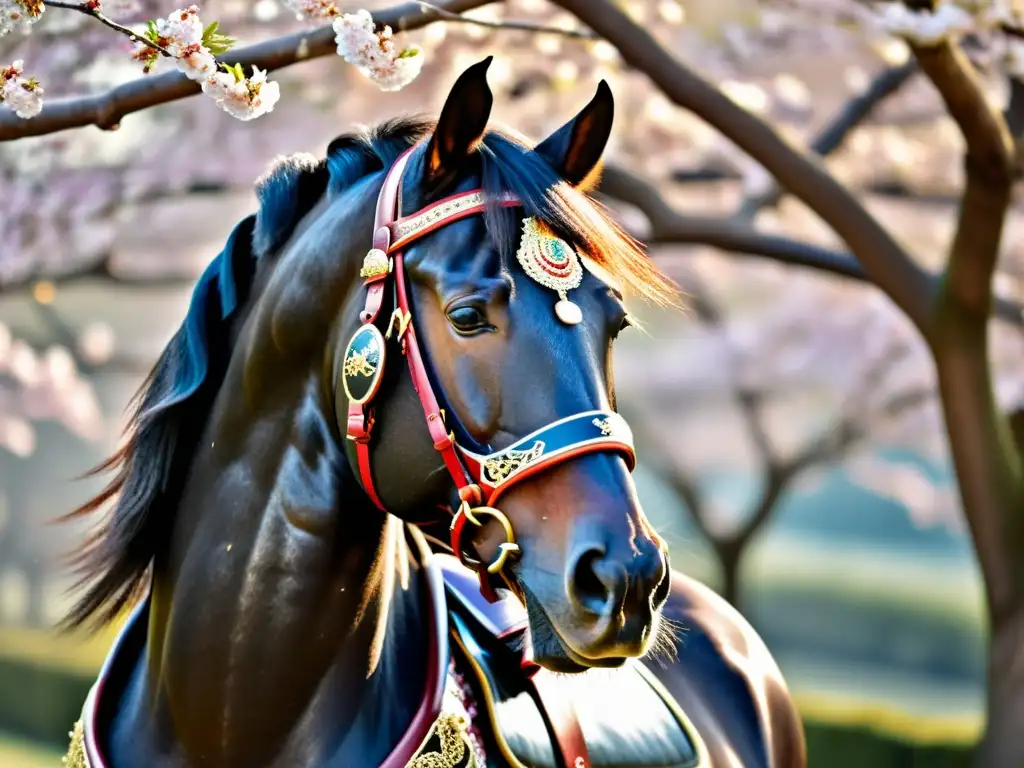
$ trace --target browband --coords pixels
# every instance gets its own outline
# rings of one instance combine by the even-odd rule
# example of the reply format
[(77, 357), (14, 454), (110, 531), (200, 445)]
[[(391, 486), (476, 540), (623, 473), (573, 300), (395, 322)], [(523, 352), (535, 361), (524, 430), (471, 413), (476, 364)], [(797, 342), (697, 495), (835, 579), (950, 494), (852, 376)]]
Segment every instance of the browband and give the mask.
[[(430, 382), (413, 322), (404, 268), (403, 249), (428, 234), (455, 221), (484, 212), (487, 202), (481, 189), (452, 195), (407, 216), (399, 216), (401, 180), (414, 146), (402, 154), (388, 172), (378, 198), (372, 246), (359, 271), (367, 290), (359, 328), (351, 338), (343, 358), (341, 377), (348, 400), (347, 437), (354, 442), (359, 480), (374, 505), (386, 512), (373, 480), (371, 453), (375, 397), (382, 381), (388, 343), (397, 340), (407, 361), (413, 384), (422, 404), (429, 434), (453, 481), (461, 503), (454, 513), (451, 528), (451, 547), (462, 562), (477, 571), (483, 596), (493, 602), (496, 598), (488, 576), (500, 574), (506, 559), (519, 553), (510, 521), (493, 504), (507, 489), (541, 471), (584, 454), (611, 450), (624, 456), (631, 471), (636, 466), (632, 434), (625, 420), (615, 412), (597, 410), (571, 415), (543, 427), (502, 450), (484, 456), (460, 447), (445, 420), (446, 416)], [(493, 563), (480, 563), (465, 553), (463, 538), (467, 525), (482, 526), (481, 517), (492, 517), (505, 529), (506, 539)], [(386, 288), (392, 276), (396, 303), (383, 334), (378, 326)], [(500, 200), (500, 205), (512, 207), (522, 203), (508, 195)]]

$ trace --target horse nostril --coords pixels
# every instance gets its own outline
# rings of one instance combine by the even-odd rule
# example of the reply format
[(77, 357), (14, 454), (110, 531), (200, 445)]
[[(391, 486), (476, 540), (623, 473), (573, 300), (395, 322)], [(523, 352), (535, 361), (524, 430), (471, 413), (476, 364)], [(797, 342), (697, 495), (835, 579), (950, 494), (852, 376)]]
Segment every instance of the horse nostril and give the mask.
[(572, 601), (579, 607), (598, 616), (605, 616), (619, 609), (623, 600), (626, 588), (626, 576), (624, 569), (605, 558), (605, 550), (596, 547), (587, 549), (578, 557), (572, 570), (569, 585), (569, 591)]

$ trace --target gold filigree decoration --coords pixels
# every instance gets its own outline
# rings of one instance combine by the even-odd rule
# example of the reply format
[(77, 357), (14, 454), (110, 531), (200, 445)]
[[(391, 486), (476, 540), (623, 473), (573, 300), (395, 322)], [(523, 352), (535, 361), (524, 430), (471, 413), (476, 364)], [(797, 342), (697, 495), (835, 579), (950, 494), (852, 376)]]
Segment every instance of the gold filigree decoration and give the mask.
[(371, 376), (376, 372), (376, 366), (371, 363), (370, 359), (376, 352), (372, 345), (368, 344), (361, 350), (353, 350), (345, 360), (343, 368), (343, 375), (347, 377), (358, 376), (362, 376), (366, 377)]
[(414, 216), (407, 220), (397, 224), (393, 228), (396, 241), (405, 239), (421, 230), (426, 228), (441, 220), (471, 208), (481, 205), (484, 201), (483, 193), (476, 192), (429, 209), (418, 215)]
[(598, 428), (603, 436), (607, 436), (611, 434), (612, 430), (612, 426), (610, 420), (606, 418), (605, 419), (593, 418), (592, 424)]
[(369, 251), (365, 257), (359, 275), (363, 280), (377, 278), (387, 275), (391, 270), (391, 263), (386, 253), (380, 249), (374, 248)]
[(72, 730), (68, 733), (70, 740), (69, 750), (66, 756), (62, 759), (62, 763), (69, 768), (90, 768), (90, 765), (85, 748), (84, 737), (84, 728), (80, 719), (75, 724)]
[(456, 768), (468, 753), (469, 758), (465, 768), (476, 768), (476, 762), (472, 750), (466, 749), (465, 733), (467, 725), (464, 719), (457, 715), (443, 713), (434, 724), (435, 732), (440, 742), (440, 752), (434, 752), (422, 754), (407, 763), (405, 768)]
[(514, 450), (505, 452), (487, 460), (484, 465), (484, 469), (490, 481), (494, 483), (499, 483), (538, 460), (544, 453), (545, 445), (544, 441), (536, 441), (531, 448), (524, 450)]

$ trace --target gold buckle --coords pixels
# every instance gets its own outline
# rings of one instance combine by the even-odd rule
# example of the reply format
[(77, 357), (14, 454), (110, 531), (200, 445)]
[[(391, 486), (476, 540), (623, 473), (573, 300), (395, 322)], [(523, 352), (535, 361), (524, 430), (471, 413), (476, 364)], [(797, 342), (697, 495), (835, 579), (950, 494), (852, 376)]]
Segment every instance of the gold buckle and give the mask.
[(385, 339), (390, 339), (396, 324), (398, 331), (396, 339), (401, 340), (411, 323), (411, 313), (407, 312), (403, 313), (400, 307), (396, 307), (391, 316), (385, 335)]

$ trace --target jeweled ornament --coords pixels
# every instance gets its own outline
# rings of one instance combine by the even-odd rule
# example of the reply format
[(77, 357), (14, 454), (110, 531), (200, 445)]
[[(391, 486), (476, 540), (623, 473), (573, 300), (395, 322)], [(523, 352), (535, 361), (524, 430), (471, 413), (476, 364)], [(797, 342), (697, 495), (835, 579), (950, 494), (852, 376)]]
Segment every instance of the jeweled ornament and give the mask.
[(582, 264), (577, 254), (568, 243), (554, 235), (534, 217), (527, 217), (523, 223), (523, 231), (517, 255), (517, 259), (529, 277), (541, 285), (558, 293), (559, 300), (555, 305), (556, 316), (566, 325), (574, 325), (582, 322), (582, 310), (568, 298), (568, 292), (580, 285), (583, 275)]

